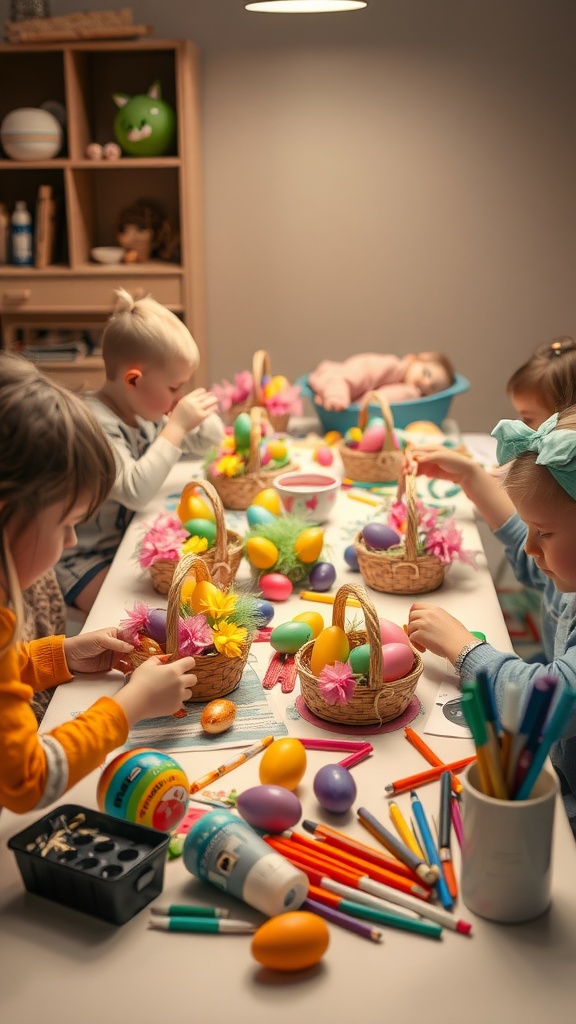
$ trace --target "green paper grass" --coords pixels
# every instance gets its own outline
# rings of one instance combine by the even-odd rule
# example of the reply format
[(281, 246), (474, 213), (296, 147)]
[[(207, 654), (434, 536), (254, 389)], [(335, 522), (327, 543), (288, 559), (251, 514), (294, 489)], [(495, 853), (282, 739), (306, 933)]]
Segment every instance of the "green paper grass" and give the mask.
[(313, 527), (310, 521), (302, 517), (286, 514), (275, 518), (273, 522), (258, 525), (252, 528), (245, 536), (244, 552), (246, 556), (246, 542), (253, 538), (264, 538), (272, 542), (278, 550), (278, 559), (273, 566), (265, 570), (258, 570), (258, 576), (272, 572), (278, 572), (288, 577), (292, 583), (298, 584), (306, 580), (318, 560), (304, 563), (298, 557), (295, 550), (295, 545), (298, 538), (304, 531)]

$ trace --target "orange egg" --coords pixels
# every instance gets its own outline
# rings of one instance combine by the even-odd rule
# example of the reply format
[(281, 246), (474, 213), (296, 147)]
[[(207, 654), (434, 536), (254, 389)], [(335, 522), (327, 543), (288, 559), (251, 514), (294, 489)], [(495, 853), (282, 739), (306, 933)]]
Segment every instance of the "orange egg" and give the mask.
[(219, 595), (220, 591), (212, 582), (203, 580), (196, 584), (191, 595), (191, 600), (192, 608), (195, 614), (200, 614), (206, 611), (207, 604), (211, 602), (211, 598), (215, 595)]
[(295, 551), (299, 560), (305, 563), (310, 563), (317, 560), (322, 550), (324, 538), (324, 534), (323, 530), (317, 527), (312, 527), (305, 530), (300, 534), (295, 543)]
[(197, 584), (195, 579), (188, 577), (184, 582), (181, 589), (181, 603), (191, 605), (192, 594)]
[(333, 665), (336, 661), (344, 662), (348, 660), (350, 649), (349, 640), (344, 630), (338, 626), (329, 626), (324, 629), (316, 639), (312, 650), (310, 666), (313, 674), (318, 677), (325, 665)]
[(277, 547), (269, 540), (263, 537), (252, 537), (247, 540), (246, 545), (246, 553), (252, 565), (259, 569), (269, 569), (278, 561), (279, 553)]
[(324, 619), (320, 613), (312, 611), (307, 611), (294, 616), (292, 621), (303, 622), (309, 625), (312, 629), (313, 638), (316, 639), (324, 628)]
[(262, 785), (275, 785), (282, 786), (291, 791), (295, 790), (305, 773), (307, 762), (306, 751), (300, 740), (292, 737), (286, 737), (273, 741), (265, 751), (261, 759), (259, 767), (259, 775)]
[(282, 508), (279, 496), (276, 490), (270, 487), (262, 490), (253, 498), (251, 504), (263, 507), (275, 516), (279, 516), (282, 512)]
[(211, 505), (203, 500), (198, 494), (194, 492), (181, 499), (177, 508), (177, 515), (181, 522), (184, 523), (192, 519), (201, 519), (215, 521), (215, 516), (214, 511)]
[(301, 970), (316, 964), (322, 957), (329, 945), (329, 929), (324, 919), (308, 911), (297, 910), (277, 915), (264, 922), (253, 935), (251, 946), (252, 956), (266, 968), (285, 972)]

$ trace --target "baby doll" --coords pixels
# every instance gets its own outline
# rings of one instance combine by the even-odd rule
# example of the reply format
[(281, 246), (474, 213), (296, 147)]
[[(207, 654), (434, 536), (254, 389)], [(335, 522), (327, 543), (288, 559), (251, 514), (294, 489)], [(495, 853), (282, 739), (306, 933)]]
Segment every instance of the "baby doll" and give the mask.
[(179, 242), (178, 234), (157, 203), (148, 199), (140, 199), (130, 206), (122, 209), (118, 215), (116, 223), (116, 239), (125, 250), (123, 261), (129, 263), (139, 263), (146, 262), (154, 257), (167, 260), (175, 257)]
[(410, 354), (402, 358), (391, 354), (372, 353), (355, 355), (342, 362), (323, 361), (310, 376), (308, 382), (315, 395), (315, 400), (326, 409), (339, 410), (359, 401), (368, 391), (375, 391), (389, 402), (405, 401), (433, 394), (450, 387), (454, 380), (454, 371), (452, 365), (444, 355), (434, 352), (422, 352), (416, 355)]

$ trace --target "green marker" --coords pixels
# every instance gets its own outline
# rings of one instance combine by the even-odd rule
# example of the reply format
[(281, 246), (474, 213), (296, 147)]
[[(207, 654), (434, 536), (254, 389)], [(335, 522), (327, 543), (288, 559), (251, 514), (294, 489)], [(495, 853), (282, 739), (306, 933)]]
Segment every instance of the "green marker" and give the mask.
[(257, 930), (257, 926), (247, 921), (224, 918), (198, 917), (182, 917), (178, 916), (168, 917), (158, 917), (150, 918), (148, 927), (152, 929), (179, 932), (212, 933), (252, 933)]

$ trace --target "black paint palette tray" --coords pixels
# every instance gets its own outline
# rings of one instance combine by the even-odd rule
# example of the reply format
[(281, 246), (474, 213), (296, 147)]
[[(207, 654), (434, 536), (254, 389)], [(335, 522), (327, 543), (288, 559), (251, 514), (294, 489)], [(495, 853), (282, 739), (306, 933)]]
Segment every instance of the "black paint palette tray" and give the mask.
[(25, 886), (28, 891), (82, 911), (117, 925), (125, 923), (161, 893), (169, 834), (123, 820), (82, 806), (70, 804), (58, 807), (10, 839), (7, 846), (14, 852)]

